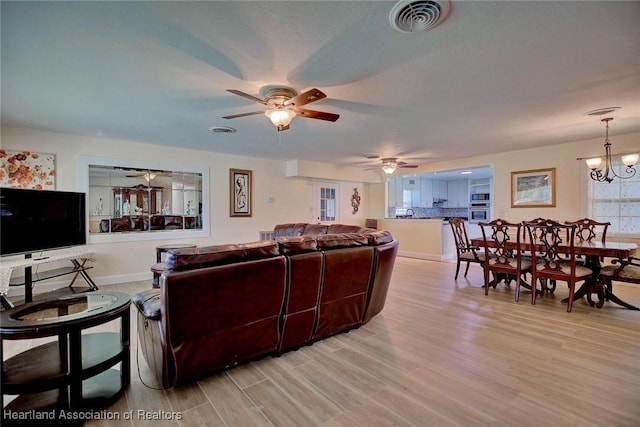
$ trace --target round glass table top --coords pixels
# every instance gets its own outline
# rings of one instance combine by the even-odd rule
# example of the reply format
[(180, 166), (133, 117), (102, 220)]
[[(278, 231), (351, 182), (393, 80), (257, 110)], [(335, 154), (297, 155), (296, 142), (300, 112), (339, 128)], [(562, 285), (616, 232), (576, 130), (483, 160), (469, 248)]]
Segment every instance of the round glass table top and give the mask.
[(57, 319), (62, 320), (63, 317), (78, 315), (99, 310), (117, 301), (117, 297), (109, 294), (88, 294), (84, 295), (71, 297), (37, 303), (16, 311), (12, 313), (11, 318), (17, 320), (48, 320), (48, 321)]
[(38, 301), (20, 305), (0, 313), (0, 331), (3, 336), (30, 331), (39, 332), (51, 331), (68, 326), (84, 324), (100, 319), (111, 318), (128, 309), (130, 302), (130, 295), (120, 292), (89, 292), (78, 294)]

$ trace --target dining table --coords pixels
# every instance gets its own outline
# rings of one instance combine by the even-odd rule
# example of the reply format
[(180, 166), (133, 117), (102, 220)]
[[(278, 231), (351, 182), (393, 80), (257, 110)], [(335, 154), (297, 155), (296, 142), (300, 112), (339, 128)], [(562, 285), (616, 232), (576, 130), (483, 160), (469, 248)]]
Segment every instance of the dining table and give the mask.
[[(574, 243), (575, 253), (576, 256), (580, 255), (584, 257), (586, 266), (593, 270), (593, 274), (591, 279), (585, 281), (581, 286), (574, 294), (574, 301), (586, 296), (590, 305), (599, 308), (603, 306), (605, 301), (610, 301), (632, 310), (640, 310), (640, 308), (626, 302), (614, 294), (612, 287), (605, 284), (599, 277), (602, 266), (601, 260), (606, 258), (620, 260), (626, 259), (634, 255), (638, 250), (638, 245), (634, 243), (607, 241), (603, 242), (599, 241), (582, 241)], [(507, 249), (528, 251), (535, 250), (535, 246), (529, 242), (520, 242), (519, 247), (516, 241), (507, 242)], [(485, 246), (484, 238), (472, 238), (470, 241), (471, 245), (481, 248)], [(557, 249), (569, 253), (569, 246), (560, 244)], [(490, 240), (486, 242), (488, 247), (494, 246), (494, 242)], [(595, 293), (598, 297), (598, 301), (593, 301), (592, 296)], [(568, 302), (568, 298), (561, 300), (564, 303)]]

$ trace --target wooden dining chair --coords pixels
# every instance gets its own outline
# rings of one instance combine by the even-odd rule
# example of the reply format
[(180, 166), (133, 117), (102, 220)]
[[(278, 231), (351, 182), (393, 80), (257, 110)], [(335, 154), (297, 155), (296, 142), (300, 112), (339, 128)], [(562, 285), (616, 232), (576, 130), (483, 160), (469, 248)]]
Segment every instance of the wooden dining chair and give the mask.
[[(522, 259), (522, 254), (520, 245), (522, 223), (511, 223), (501, 219), (497, 219), (490, 222), (480, 222), (479, 225), (481, 227), (483, 239), (483, 244), (485, 252), (484, 271), (484, 281), (485, 295), (488, 295), (488, 289), (491, 283), (489, 279), (491, 273), (493, 276), (493, 287), (503, 280), (508, 286), (511, 280), (515, 280), (515, 301), (519, 301), (520, 286), (522, 282), (522, 274), (531, 270), (531, 261)], [(515, 244), (512, 239), (516, 239)]]
[(607, 231), (608, 227), (612, 224), (609, 222), (601, 222), (588, 218), (583, 218), (575, 221), (565, 221), (565, 224), (570, 225), (576, 225), (576, 234), (575, 236), (578, 241), (586, 241), (591, 242), (599, 235), (602, 243), (605, 243)]
[[(566, 281), (568, 285), (569, 293), (567, 311), (571, 312), (573, 303), (576, 283), (592, 278), (593, 273), (591, 269), (576, 262), (575, 245), (575, 240), (577, 225), (562, 224), (551, 220), (536, 224), (526, 224), (530, 242), (536, 242), (536, 250), (531, 251), (532, 257), (531, 271), (532, 279), (532, 290), (531, 303), (535, 305), (537, 293), (534, 291), (539, 281), (544, 280)], [(544, 284), (541, 288), (541, 296), (545, 291)]]
[[(592, 242), (599, 236), (602, 243), (605, 243), (608, 227), (612, 224), (609, 222), (601, 222), (588, 218), (584, 218), (574, 221), (565, 221), (565, 224), (572, 225), (576, 225), (576, 240), (582, 242)], [(577, 261), (584, 264), (585, 259), (578, 255)], [(602, 257), (600, 261), (603, 261)]]
[[(636, 284), (640, 285), (640, 258), (636, 257), (629, 257), (625, 259), (614, 259), (611, 264), (602, 268), (599, 273), (599, 277), (603, 285), (607, 289), (603, 289), (604, 299), (610, 299), (616, 303), (630, 309), (638, 310), (638, 308), (627, 303), (614, 296), (612, 290), (612, 281), (618, 281), (628, 283)], [(603, 303), (603, 298), (600, 298), (600, 302), (597, 305), (599, 309)]]
[(457, 255), (457, 260), (456, 271), (454, 280), (457, 280), (461, 263), (466, 262), (464, 277), (466, 277), (471, 263), (476, 263), (483, 267), (484, 263), (484, 252), (481, 248), (473, 246), (470, 244), (466, 227), (466, 221), (461, 218), (451, 218), (449, 221), (453, 234)]

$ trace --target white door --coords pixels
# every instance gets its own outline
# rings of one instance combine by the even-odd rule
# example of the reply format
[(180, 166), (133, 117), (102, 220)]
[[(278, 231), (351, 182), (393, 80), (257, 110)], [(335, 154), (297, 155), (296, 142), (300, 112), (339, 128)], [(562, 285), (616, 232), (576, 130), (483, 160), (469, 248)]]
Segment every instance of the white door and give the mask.
[(325, 182), (316, 182), (314, 185), (314, 192), (316, 220), (318, 223), (327, 224), (338, 223), (339, 219), (339, 208), (338, 204), (339, 198), (339, 185), (337, 184)]

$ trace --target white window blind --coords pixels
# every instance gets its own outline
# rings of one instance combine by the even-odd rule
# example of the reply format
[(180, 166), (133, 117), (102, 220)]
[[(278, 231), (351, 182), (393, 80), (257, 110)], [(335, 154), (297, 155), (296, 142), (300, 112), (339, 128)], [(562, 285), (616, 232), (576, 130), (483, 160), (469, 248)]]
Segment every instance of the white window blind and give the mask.
[[(607, 234), (615, 234), (640, 236), (640, 171), (635, 176), (629, 179), (620, 179), (615, 177), (611, 183), (594, 181), (590, 179), (590, 217), (596, 220), (611, 223)], [(626, 176), (625, 171), (626, 167), (618, 160), (614, 162), (614, 169), (619, 176)]]

